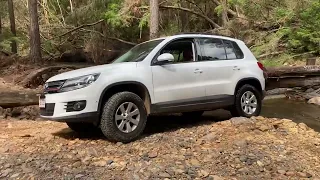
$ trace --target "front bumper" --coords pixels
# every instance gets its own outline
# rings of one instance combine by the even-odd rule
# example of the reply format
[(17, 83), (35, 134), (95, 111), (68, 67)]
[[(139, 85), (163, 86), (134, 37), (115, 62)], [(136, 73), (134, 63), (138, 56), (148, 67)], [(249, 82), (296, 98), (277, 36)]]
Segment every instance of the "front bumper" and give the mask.
[(49, 120), (60, 122), (84, 122), (97, 124), (99, 121), (99, 113), (97, 112), (92, 112), (88, 113), (83, 113), (75, 115), (61, 117), (43, 116), (41, 115), (42, 118)]
[[(60, 93), (48, 94), (43, 95), (45, 98), (45, 108), (40, 108), (40, 116), (45, 119), (61, 122), (92, 122), (94, 123), (99, 121), (99, 112), (98, 108), (99, 100), (99, 94), (94, 87), (88, 87), (73, 91)], [(70, 109), (70, 103), (77, 102), (81, 101), (86, 102), (85, 107), (78, 110), (78, 111)]]

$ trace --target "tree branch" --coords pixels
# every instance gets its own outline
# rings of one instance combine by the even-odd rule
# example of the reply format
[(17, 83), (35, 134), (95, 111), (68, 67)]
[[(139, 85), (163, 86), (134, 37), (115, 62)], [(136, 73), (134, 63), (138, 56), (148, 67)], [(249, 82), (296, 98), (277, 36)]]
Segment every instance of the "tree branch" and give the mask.
[(118, 41), (123, 43), (125, 44), (134, 45), (132, 46), (137, 45), (137, 43), (131, 42), (117, 38), (113, 37), (108, 37), (101, 33), (101, 32), (93, 30), (85, 29), (81, 29), (81, 31), (84, 31), (96, 33), (105, 38)]
[(100, 23), (104, 21), (104, 19), (102, 19), (98, 21), (90, 24), (85, 24), (77, 27), (71, 30), (70, 30), (63, 34), (58, 36), (60, 38), (68, 34), (83, 28), (86, 27), (94, 26), (95, 25)]
[(165, 9), (172, 9), (179, 10), (183, 11), (188, 12), (204, 19), (208, 22), (214, 27), (217, 28), (221, 28), (221, 26), (216, 23), (211, 19), (207, 16), (201, 13), (194, 11), (190, 9), (181, 7), (173, 6), (162, 6), (164, 5), (160, 6), (160, 8)]
[(191, 1), (192, 0), (184, 0), (187, 2), (193, 5), (199, 9), (204, 15), (205, 13), (196, 3)]
[[(246, 19), (244, 15), (239, 14), (231, 9), (229, 8), (227, 8), (227, 12), (232, 15), (236, 17), (242, 18)], [(219, 0), (211, 0), (217, 5), (221, 5), (221, 1), (220, 3)]]

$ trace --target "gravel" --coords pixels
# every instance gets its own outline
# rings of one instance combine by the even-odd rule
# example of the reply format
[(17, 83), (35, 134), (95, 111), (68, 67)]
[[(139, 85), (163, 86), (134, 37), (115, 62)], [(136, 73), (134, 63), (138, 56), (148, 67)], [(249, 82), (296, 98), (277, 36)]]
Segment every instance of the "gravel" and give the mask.
[(125, 144), (108, 142), (101, 133), (79, 134), (72, 131), (63, 123), (9, 119), (0, 121), (0, 179), (117, 179), (240, 179), (290, 179), (311, 178), (316, 179), (320, 177), (320, 135), (304, 124), (298, 124), (286, 119), (270, 119), (262, 117), (248, 118), (234, 118), (230, 120), (220, 122), (206, 121), (195, 124), (188, 122), (179, 126), (148, 130), (140, 139), (134, 142)]

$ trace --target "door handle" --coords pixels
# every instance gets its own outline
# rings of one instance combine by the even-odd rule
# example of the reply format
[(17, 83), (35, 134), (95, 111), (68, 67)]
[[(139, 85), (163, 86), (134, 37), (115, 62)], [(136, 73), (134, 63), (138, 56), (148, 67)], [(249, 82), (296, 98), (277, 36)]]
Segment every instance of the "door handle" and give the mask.
[(239, 70), (241, 69), (237, 66), (235, 66), (234, 65), (233, 70)]
[(199, 69), (195, 69), (194, 72), (195, 73), (201, 73), (199, 74), (203, 73), (203, 71)]

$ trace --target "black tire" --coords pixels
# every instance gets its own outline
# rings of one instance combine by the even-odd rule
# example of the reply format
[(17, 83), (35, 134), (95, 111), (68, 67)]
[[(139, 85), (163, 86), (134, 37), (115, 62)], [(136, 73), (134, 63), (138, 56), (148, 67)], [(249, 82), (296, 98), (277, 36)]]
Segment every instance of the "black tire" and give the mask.
[[(253, 86), (248, 84), (244, 84), (240, 89), (238, 89), (236, 93), (234, 106), (230, 109), (231, 115), (234, 117), (247, 117), (249, 118), (253, 116), (259, 116), (261, 112), (262, 104), (262, 96), (260, 92)], [(249, 91), (253, 93), (256, 97), (257, 101), (257, 106), (255, 112), (252, 114), (245, 113), (241, 106), (241, 98), (245, 92)]]
[(94, 124), (90, 123), (73, 122), (68, 122), (66, 123), (69, 127), (69, 128), (76, 132), (81, 133), (85, 133), (92, 132), (98, 130), (98, 126), (97, 128)]
[[(116, 142), (120, 142), (127, 143), (135, 140), (141, 135), (145, 128), (147, 120), (147, 113), (144, 104), (143, 100), (137, 95), (133, 93), (129, 92), (121, 92), (112, 96), (104, 105), (103, 111), (101, 117), (100, 127), (102, 132), (107, 138), (108, 140)], [(118, 108), (121, 104), (126, 103), (126, 102), (130, 102), (137, 106), (139, 110), (140, 114), (140, 119), (137, 126), (132, 132), (128, 133), (123, 132), (118, 129), (115, 119), (115, 115)]]
[(204, 111), (195, 111), (193, 112), (187, 112), (181, 113), (184, 115), (182, 116), (191, 117), (201, 117), (203, 115)]

